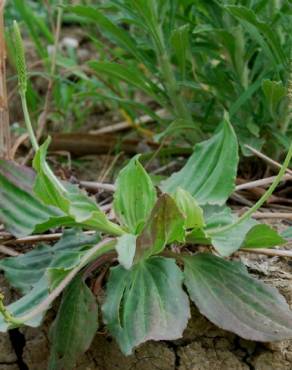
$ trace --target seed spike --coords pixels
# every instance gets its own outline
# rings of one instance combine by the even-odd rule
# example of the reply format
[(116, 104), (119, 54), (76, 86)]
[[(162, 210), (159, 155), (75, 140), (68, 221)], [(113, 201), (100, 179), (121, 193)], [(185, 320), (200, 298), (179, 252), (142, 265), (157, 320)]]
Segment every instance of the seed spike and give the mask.
[(24, 47), (22, 38), (18, 23), (15, 20), (13, 23), (14, 37), (14, 41), (16, 60), (16, 65), (18, 77), (18, 83), (19, 91), (21, 95), (25, 95), (27, 90), (27, 71), (25, 59)]

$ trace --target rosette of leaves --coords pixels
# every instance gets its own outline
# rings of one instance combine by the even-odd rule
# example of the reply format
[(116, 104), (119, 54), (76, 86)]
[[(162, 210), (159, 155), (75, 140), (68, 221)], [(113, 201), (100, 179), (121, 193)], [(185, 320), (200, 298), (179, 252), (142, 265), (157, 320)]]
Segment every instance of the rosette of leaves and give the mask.
[[(34, 159), (34, 171), (4, 160), (0, 161), (0, 216), (7, 229), (17, 237), (60, 227), (68, 227), (61, 240), (52, 246), (41, 244), (31, 251), (16, 257), (1, 259), (0, 265), (11, 285), (24, 294), (22, 298), (6, 307), (1, 302), (0, 332), (23, 325), (38, 326), (55, 299), (63, 293), (58, 313), (51, 329), (52, 346), (49, 369), (72, 369), (80, 354), (87, 350), (98, 327), (98, 308), (95, 296), (86, 283), (87, 274), (116, 255), (118, 263), (111, 267), (106, 287), (106, 299), (101, 308), (105, 325), (125, 354), (131, 354), (135, 347), (148, 340), (173, 340), (182, 336), (190, 315), (190, 298), (207, 318), (220, 327), (233, 332), (244, 338), (260, 341), (273, 341), (292, 337), (292, 314), (285, 300), (277, 291), (251, 276), (243, 265), (225, 258), (241, 247), (271, 247), (286, 242), (276, 231), (251, 219), (238, 220), (225, 203), (233, 191), (238, 159), (238, 147), (236, 137), (229, 122), (225, 120), (213, 137), (195, 146), (193, 154), (182, 169), (161, 183), (157, 190), (136, 155), (118, 174), (113, 204), (117, 223), (110, 221), (97, 204), (77, 187), (63, 182), (61, 187), (51, 178), (45, 161), (48, 141), (39, 148)], [(188, 245), (206, 244), (214, 247), (221, 257), (210, 253), (191, 253)], [(85, 234), (84, 230), (97, 231), (92, 235)]]

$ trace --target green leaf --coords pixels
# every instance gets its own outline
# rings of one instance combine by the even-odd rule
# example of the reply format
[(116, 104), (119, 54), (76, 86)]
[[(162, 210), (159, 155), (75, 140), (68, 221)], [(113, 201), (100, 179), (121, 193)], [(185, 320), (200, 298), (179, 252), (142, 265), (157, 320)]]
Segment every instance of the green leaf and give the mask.
[(67, 6), (66, 10), (75, 14), (79, 16), (86, 17), (90, 21), (94, 22), (94, 24), (102, 29), (102, 33), (106, 35), (111, 41), (115, 41), (121, 47), (129, 52), (140, 61), (143, 61), (143, 58), (140, 53), (136, 44), (135, 40), (130, 37), (129, 33), (125, 31), (122, 27), (119, 27), (102, 13), (97, 7), (94, 7), (78, 5), (79, 6)]
[(48, 282), (49, 290), (52, 291), (57, 288), (57, 287), (65, 277), (69, 274), (71, 270), (80, 265), (82, 258), (87, 251), (76, 251), (68, 251), (60, 253), (56, 256), (50, 265), (46, 270), (45, 274), (47, 278)]
[(187, 53), (189, 50), (190, 45), (189, 44), (189, 30), (190, 26), (189, 24), (185, 24), (185, 25), (179, 27), (172, 31), (171, 40), (172, 47), (174, 50), (176, 58), (177, 59), (180, 70), (181, 75), (183, 80), (185, 79), (186, 66), (187, 58)]
[[(211, 242), (215, 249), (219, 252), (221, 256), (229, 256), (239, 249), (242, 245), (248, 232), (258, 223), (254, 219), (249, 219), (237, 225), (230, 229), (225, 231), (214, 232), (213, 231), (211, 235), (210, 229), (207, 233), (211, 238)], [(236, 217), (234, 217), (233, 220), (236, 221)]]
[(242, 92), (237, 99), (233, 102), (232, 103), (229, 110), (230, 116), (230, 118), (233, 118), (238, 111), (245, 105), (257, 91), (260, 88), (261, 84), (261, 79), (257, 79), (254, 83), (250, 84), (247, 89)]
[(189, 192), (179, 187), (178, 187), (173, 196), (174, 199), (179, 209), (185, 218), (185, 229), (202, 229), (205, 225), (202, 208), (198, 205), (196, 201)]
[(154, 254), (158, 254), (162, 252), (166, 245), (175, 241), (184, 242), (185, 238), (185, 232), (184, 228), (185, 220), (183, 216), (172, 197), (167, 194), (163, 194), (157, 201), (145, 226), (140, 235), (138, 236), (136, 244), (136, 251), (134, 261), (136, 262), (143, 258), (147, 258)]
[(135, 254), (136, 246), (136, 236), (132, 234), (125, 234), (117, 239), (117, 243), (115, 247), (116, 250), (118, 254), (118, 260), (121, 265), (126, 269), (130, 269), (132, 266)]
[(121, 170), (116, 181), (116, 191), (114, 197), (114, 203), (113, 203), (115, 212), (118, 218), (123, 225), (127, 226), (130, 232), (134, 234), (138, 232), (144, 225), (147, 218), (148, 218), (156, 200), (156, 192), (151, 180), (151, 179), (143, 167), (138, 160), (139, 156), (134, 156), (126, 167)]
[(70, 284), (63, 293), (62, 301), (56, 318), (51, 329), (50, 334), (52, 344), (48, 370), (61, 370), (74, 368), (78, 359), (89, 347), (95, 335), (98, 328), (98, 309), (96, 299), (81, 277), (77, 276)]
[(208, 140), (196, 145), (194, 149), (194, 152), (185, 165), (179, 172), (175, 173), (166, 180), (161, 183), (161, 187), (163, 191), (173, 193), (180, 187), (189, 192), (197, 201), (200, 205), (209, 204), (216, 204), (220, 205), (224, 204), (234, 189), (234, 183), (237, 171), (238, 155), (238, 146), (236, 136), (230, 123), (226, 119), (222, 124), (219, 131)]
[(192, 300), (197, 306), (202, 314), (206, 316), (209, 320), (221, 328), (225, 330), (231, 331), (244, 338), (250, 340), (268, 342), (292, 338), (292, 314), (285, 300), (276, 289), (268, 286), (252, 277), (237, 263), (226, 261), (221, 258), (208, 254), (199, 254), (194, 257), (184, 257), (185, 268), (184, 272), (187, 289)]
[(0, 261), (0, 269), (5, 272), (5, 276), (11, 285), (15, 288), (20, 290), (21, 292), (26, 293), (30, 291), (35, 283), (42, 277), (46, 269), (50, 263), (52, 259), (52, 254), (50, 246), (46, 245), (40, 245), (31, 251), (25, 254), (14, 257), (9, 257), (4, 259)]
[(27, 3), (20, 0), (13, 0), (13, 5), (17, 13), (21, 15), (21, 20), (25, 22), (26, 27), (33, 42), (34, 46), (37, 51), (39, 56), (44, 60), (47, 58), (47, 51), (45, 47), (44, 49), (42, 38), (41, 40), (40, 33), (41, 33), (45, 36), (48, 42), (52, 44), (54, 42), (54, 38), (52, 34), (44, 21), (40, 15), (40, 14), (36, 15), (33, 11), (31, 6)]
[(105, 302), (102, 308), (104, 321), (111, 334), (115, 337), (120, 346), (121, 350), (126, 354), (131, 354), (134, 347), (148, 340), (173, 340), (181, 337), (190, 316), (190, 311), (188, 299), (182, 288), (182, 274), (174, 260), (161, 257), (152, 257), (147, 260), (142, 261), (130, 270), (127, 270), (120, 266), (112, 268), (107, 287), (107, 293)]
[(260, 224), (254, 226), (247, 234), (243, 243), (241, 247), (248, 248), (271, 248), (280, 245), (285, 244), (286, 240), (279, 234), (273, 229), (269, 226), (264, 224)]
[(140, 89), (151, 96), (157, 96), (153, 92), (153, 85), (151, 81), (146, 78), (140, 70), (133, 66), (129, 65), (125, 66), (117, 63), (107, 62), (103, 62), (89, 61), (88, 64), (93, 70), (103, 76), (107, 75), (113, 78), (124, 81), (138, 89)]
[(171, 136), (177, 137), (178, 135), (191, 136), (193, 132), (197, 131), (197, 127), (194, 124), (194, 123), (181, 118), (178, 118), (171, 122), (166, 128), (166, 129), (159, 133), (155, 135), (155, 141), (161, 142), (164, 138)]
[[(57, 255), (50, 265), (50, 269), (55, 269), (54, 270), (56, 279), (51, 286), (55, 289), (62, 280), (70, 274), (68, 278), (56, 293), (48, 297), (49, 289), (47, 276), (48, 269), (39, 281), (35, 284), (30, 292), (20, 299), (7, 307), (2, 312), (8, 311), (9, 315), (12, 316), (12, 320), (5, 320), (3, 315), (0, 318), (0, 331), (6, 331), (10, 328), (24, 324), (30, 326), (37, 326), (41, 323), (44, 313), (49, 309), (52, 302), (79, 272), (86, 264), (113, 249), (115, 242), (107, 239), (102, 242), (96, 244), (85, 251), (81, 251), (82, 255), (82, 259), (76, 259), (74, 263), (74, 256), (76, 256), (76, 252), (72, 250), (73, 258), (67, 259), (63, 257), (63, 266), (60, 262), (62, 259), (64, 251)], [(58, 268), (54, 268), (54, 262)], [(70, 257), (70, 253), (68, 250), (68, 256)]]
[(202, 229), (193, 229), (187, 236), (187, 240), (186, 238), (187, 243), (197, 244), (206, 245), (210, 245), (212, 244), (211, 239), (208, 235), (206, 231)]
[(108, 220), (105, 214), (100, 209), (93, 199), (91, 199), (76, 186), (68, 183), (62, 183), (62, 185), (65, 189), (65, 191), (60, 188), (51, 178), (48, 167), (46, 163), (46, 157), (47, 149), (51, 140), (47, 138), (46, 142), (41, 145), (34, 158), (33, 163), (34, 167), (37, 172), (37, 175), (34, 187), (35, 192), (44, 203), (57, 207), (72, 219), (76, 223), (96, 230), (101, 231), (115, 235), (123, 235), (123, 230), (118, 225)]
[(234, 217), (230, 208), (226, 206), (207, 205), (203, 207), (204, 216), (206, 221), (206, 229), (213, 229), (225, 226), (233, 222), (234, 222)]
[(17, 237), (21, 237), (29, 235), (35, 232), (43, 232), (49, 229), (60, 225), (71, 224), (73, 220), (66, 216), (64, 212), (54, 207), (48, 206), (42, 203), (33, 193), (33, 183), (35, 179), (35, 175), (33, 171), (26, 167), (18, 165), (12, 161), (0, 160), (0, 219), (10, 233)]
[[(46, 278), (42, 277), (33, 287), (33, 289), (27, 294), (15, 302), (7, 306), (7, 310), (14, 316), (22, 316), (27, 313), (37, 305), (43, 301), (48, 295), (49, 291), (48, 290), (48, 286)], [(39, 314), (32, 319), (25, 322), (25, 325), (33, 327), (36, 327), (40, 325), (43, 319), (44, 313), (45, 315), (46, 310)], [(0, 313), (0, 332), (7, 332), (9, 328), (13, 328), (12, 324), (5, 321), (2, 315)]]
[(276, 114), (278, 105), (283, 98), (286, 97), (287, 93), (286, 89), (281, 81), (272, 81), (267, 79), (262, 81), (262, 88), (268, 103), (269, 108), (272, 114)]
[(66, 261), (64, 257), (70, 258), (70, 255), (83, 250), (87, 247), (95, 244), (100, 241), (100, 235), (87, 235), (77, 230), (71, 229), (73, 230), (66, 230), (60, 240), (52, 246), (44, 245), (40, 245), (31, 251), (16, 257), (10, 257), (0, 260), (0, 270), (5, 271), (5, 276), (13, 287), (20, 290), (23, 293), (28, 293), (33, 287), (42, 277), (49, 266), (57, 266), (56, 261), (60, 267), (59, 255), (63, 256), (63, 268)]
[(246, 7), (233, 5), (224, 6), (231, 14), (239, 19), (242, 23), (245, 29), (250, 33), (252, 37), (256, 39), (260, 44), (267, 55), (276, 65), (280, 63), (286, 64), (286, 57), (284, 52), (282, 49), (280, 40), (277, 33), (278, 32), (274, 32), (268, 23), (260, 20), (257, 16), (253, 10)]

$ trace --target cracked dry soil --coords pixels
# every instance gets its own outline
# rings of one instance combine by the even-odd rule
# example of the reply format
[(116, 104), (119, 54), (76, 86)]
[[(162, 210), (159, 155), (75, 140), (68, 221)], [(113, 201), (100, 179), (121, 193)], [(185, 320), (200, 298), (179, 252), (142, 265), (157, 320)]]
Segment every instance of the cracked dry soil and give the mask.
[[(258, 343), (244, 340), (233, 334), (217, 328), (206, 319), (193, 307), (192, 317), (182, 339), (170, 342), (149, 342), (139, 347), (132, 356), (126, 357), (120, 352), (114, 340), (105, 333), (98, 333), (87, 353), (80, 358), (76, 370), (192, 370), (292, 370), (292, 340), (269, 344)], [(48, 324), (53, 318), (51, 312), (42, 327), (37, 329), (25, 328), (13, 331), (9, 334), (0, 334), (0, 370), (46, 370), (49, 351)], [(277, 258), (257, 257), (251, 255), (241, 257), (248, 266), (251, 273), (255, 274), (264, 281), (277, 287), (286, 298), (292, 309), (292, 266), (291, 261)], [(1, 288), (5, 290), (6, 296), (11, 295), (2, 275), (0, 281)]]

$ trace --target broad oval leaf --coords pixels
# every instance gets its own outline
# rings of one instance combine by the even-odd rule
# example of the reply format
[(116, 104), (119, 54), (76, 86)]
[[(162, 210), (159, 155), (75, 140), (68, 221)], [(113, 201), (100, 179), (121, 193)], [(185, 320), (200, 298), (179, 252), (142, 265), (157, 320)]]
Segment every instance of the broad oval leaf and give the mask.
[(0, 219), (4, 224), (7, 230), (17, 237), (21, 237), (29, 235), (34, 232), (42, 232), (54, 227), (72, 222), (68, 216), (59, 209), (43, 204), (33, 193), (33, 185), (35, 178), (35, 173), (30, 169), (24, 166), (21, 166), (11, 161), (0, 160)]
[[(22, 316), (27, 313), (37, 305), (41, 303), (48, 296), (49, 292), (47, 281), (44, 275), (33, 287), (30, 292), (21, 298), (6, 307), (10, 314), (14, 316)], [(39, 326), (42, 321), (47, 308), (45, 310), (33, 318), (23, 323), (28, 326), (35, 327)], [(0, 332), (6, 332), (10, 329), (14, 327), (14, 325), (6, 321), (0, 312)]]
[[(70, 255), (83, 250), (88, 246), (94, 245), (100, 241), (100, 235), (87, 235), (77, 230), (72, 229), (65, 231), (62, 237), (54, 246), (40, 245), (33, 250), (15, 257), (10, 257), (0, 260), (0, 270), (5, 271), (5, 276), (9, 282), (14, 288), (18, 289), (23, 293), (27, 293), (33, 288), (34, 284), (38, 282), (44, 274), (49, 266), (57, 267), (55, 261), (59, 260), (59, 267), (61, 262), (58, 256), (67, 254), (69, 260), (70, 259)], [(65, 264), (65, 259), (62, 260)]]
[(174, 193), (179, 186), (187, 191), (197, 200), (200, 205), (209, 204), (223, 205), (234, 190), (234, 183), (237, 171), (238, 157), (238, 146), (236, 136), (230, 123), (225, 119), (219, 131), (208, 140), (196, 145), (193, 153), (183, 168), (179, 172), (175, 173), (166, 180), (161, 183), (161, 187), (164, 192)]
[(28, 293), (33, 287), (36, 282), (40, 280), (44, 273), (46, 269), (49, 265), (52, 259), (52, 254), (51, 247), (47, 245), (40, 245), (31, 251), (25, 254), (20, 255), (15, 257), (10, 257), (0, 260), (0, 270), (5, 271), (5, 277), (14, 288), (19, 289), (23, 293)]
[(277, 290), (259, 281), (252, 277), (243, 269), (239, 263), (228, 261), (210, 254), (199, 254), (194, 256), (184, 258), (185, 267), (184, 271), (185, 279), (185, 284), (192, 300), (197, 306), (202, 314), (222, 329), (231, 331), (246, 339), (267, 342), (292, 338), (292, 314), (287, 303)]
[(156, 191), (151, 179), (143, 167), (138, 160), (139, 156), (135, 156), (120, 172), (116, 181), (116, 191), (114, 197), (114, 209), (117, 216), (122, 224), (128, 227), (129, 231), (134, 234), (140, 231), (151, 212), (156, 200)]
[(190, 316), (190, 311), (188, 298), (182, 288), (182, 274), (174, 260), (161, 257), (152, 257), (134, 266), (131, 270), (127, 270), (120, 266), (112, 268), (107, 287), (107, 294), (105, 302), (102, 308), (104, 321), (110, 332), (116, 339), (123, 353), (127, 354), (131, 354), (134, 347), (148, 340), (173, 340), (181, 337)]
[[(229, 256), (240, 248), (243, 244), (247, 234), (257, 223), (254, 219), (249, 219), (244, 221), (225, 231), (212, 232), (210, 231), (206, 233), (211, 237), (211, 241), (215, 249), (219, 252), (221, 256)], [(237, 218), (235, 216), (232, 221), (235, 222)]]
[(167, 194), (163, 194), (157, 201), (145, 226), (140, 235), (138, 236), (136, 244), (136, 251), (134, 261), (136, 262), (143, 258), (147, 258), (154, 254), (159, 254), (165, 248), (166, 244), (176, 241), (181, 242), (185, 242), (185, 228), (184, 230), (185, 219), (172, 197)]
[(69, 285), (64, 292), (57, 316), (50, 331), (52, 345), (48, 369), (51, 370), (64, 370), (74, 368), (79, 356), (83, 354), (89, 347), (98, 328), (98, 308), (96, 299), (81, 277), (77, 276)]

